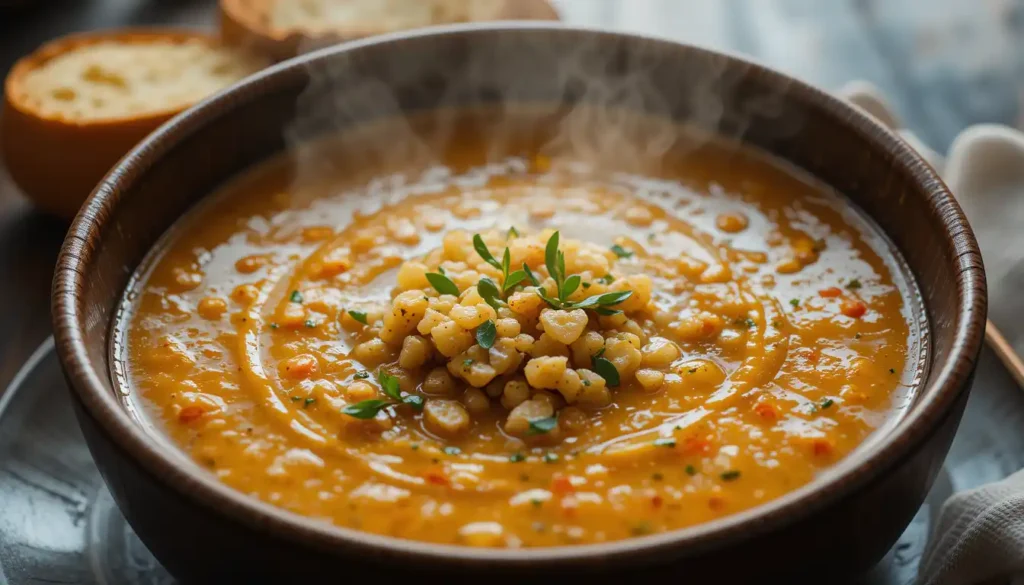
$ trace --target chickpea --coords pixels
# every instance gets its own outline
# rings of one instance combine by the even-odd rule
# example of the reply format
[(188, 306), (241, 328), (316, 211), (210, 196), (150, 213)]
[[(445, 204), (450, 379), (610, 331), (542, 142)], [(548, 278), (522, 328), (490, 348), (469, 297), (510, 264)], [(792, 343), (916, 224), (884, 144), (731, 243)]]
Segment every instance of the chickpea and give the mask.
[(689, 387), (701, 389), (706, 389), (719, 386), (726, 379), (726, 374), (716, 362), (706, 359), (699, 358), (686, 361), (676, 366), (675, 371)]
[(422, 385), (422, 391), (428, 395), (443, 396), (452, 395), (455, 391), (455, 383), (452, 377), (445, 367), (436, 367), (429, 372), (424, 379)]
[(421, 262), (409, 261), (402, 264), (397, 273), (397, 284), (399, 288), (406, 290), (428, 288), (430, 285), (426, 277), (428, 270), (427, 266)]
[(383, 323), (384, 327), (380, 334), (380, 338), (386, 343), (395, 344), (400, 344), (405, 336), (415, 330), (420, 321), (424, 317), (427, 310), (428, 302), (421, 290), (412, 290), (401, 293), (394, 299), (391, 312), (385, 315)]
[(469, 349), (475, 342), (472, 332), (461, 327), (453, 321), (449, 320), (431, 329), (430, 334), (438, 351), (446, 357), (451, 358)]
[(570, 351), (566, 345), (556, 340), (545, 331), (533, 345), (531, 353), (532, 357), (555, 356), (563, 356), (567, 357)]
[(487, 397), (480, 389), (469, 387), (463, 395), (462, 400), (468, 411), (474, 414), (481, 414), (489, 410), (491, 406), (490, 400)]
[(557, 389), (557, 386), (561, 380), (563, 375), (567, 368), (567, 358), (563, 356), (547, 356), (543, 357), (537, 357), (529, 360), (525, 369), (525, 375), (529, 384), (535, 388)]
[(604, 407), (611, 403), (611, 394), (608, 388), (605, 379), (596, 373), (587, 369), (579, 369), (577, 372), (581, 380), (581, 386), (579, 395), (577, 397), (577, 405), (596, 408)]
[(569, 311), (562, 310), (544, 309), (540, 315), (540, 321), (543, 326), (545, 335), (549, 335), (553, 339), (561, 344), (568, 345), (576, 341), (583, 332), (588, 322), (587, 313), (582, 309), (576, 309)]
[(514, 338), (519, 335), (521, 331), (521, 324), (513, 318), (502, 318), (497, 320), (496, 324), (496, 328), (498, 336), (504, 338)]
[(399, 366), (407, 370), (419, 368), (430, 359), (433, 348), (425, 338), (415, 335), (410, 335), (403, 340), (402, 347), (399, 357)]
[(449, 320), (447, 316), (438, 311), (433, 308), (428, 308), (423, 317), (417, 326), (417, 331), (422, 335), (430, 335), (433, 329)]
[(589, 421), (587, 416), (581, 409), (574, 407), (567, 407), (559, 412), (559, 424), (567, 431), (573, 433), (581, 432), (586, 428)]
[(393, 350), (379, 338), (375, 338), (359, 344), (353, 349), (352, 356), (361, 363), (369, 367), (373, 367), (390, 360), (393, 354)]
[(356, 381), (348, 385), (345, 391), (345, 398), (351, 403), (355, 403), (376, 398), (378, 394), (378, 390), (372, 385), (363, 381)]
[(649, 343), (641, 348), (642, 358), (641, 363), (643, 367), (659, 369), (668, 367), (673, 362), (680, 357), (681, 353), (679, 347), (674, 343), (664, 338), (658, 337), (653, 337)]
[(494, 309), (485, 303), (481, 303), (474, 306), (466, 306), (461, 304), (452, 308), (448, 316), (464, 329), (474, 329), (489, 320), (493, 320), (496, 315)]
[(530, 427), (530, 422), (551, 417), (554, 413), (554, 409), (548, 402), (535, 400), (531, 399), (521, 403), (510, 412), (505, 424), (505, 431), (511, 434), (521, 436), (525, 436)]
[(665, 377), (662, 371), (651, 369), (639, 369), (635, 375), (637, 380), (645, 392), (655, 392), (660, 389), (664, 382)]
[(574, 342), (571, 346), (573, 364), (577, 367), (589, 367), (592, 362), (592, 357), (600, 351), (604, 346), (604, 339), (602, 335), (594, 330), (586, 333)]
[(202, 318), (209, 320), (218, 320), (227, 310), (227, 304), (224, 299), (217, 297), (205, 297), (198, 302), (197, 311)]
[(452, 437), (464, 434), (470, 427), (471, 419), (467, 410), (460, 402), (453, 400), (444, 400), (432, 399), (427, 401), (423, 409), (424, 423), (429, 431), (441, 436)]
[(501, 401), (503, 407), (507, 409), (511, 410), (523, 402), (530, 398), (530, 389), (526, 382), (522, 380), (510, 380), (504, 386)]

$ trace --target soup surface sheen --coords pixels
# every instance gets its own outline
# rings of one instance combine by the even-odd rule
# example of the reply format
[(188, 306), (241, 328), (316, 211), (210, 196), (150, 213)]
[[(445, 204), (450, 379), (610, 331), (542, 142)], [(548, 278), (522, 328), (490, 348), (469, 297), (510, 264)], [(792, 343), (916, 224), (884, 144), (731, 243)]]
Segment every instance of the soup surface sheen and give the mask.
[[(380, 175), (374, 180), (341, 164), (311, 173), (283, 157), (248, 172), (173, 230), (127, 296), (120, 329), (118, 378), (184, 451), (226, 484), (261, 500), (332, 524), (410, 539), (477, 546), (528, 547), (602, 542), (670, 530), (711, 520), (766, 502), (813, 480), (895, 416), (917, 378), (924, 330), (915, 318), (915, 292), (885, 243), (839, 196), (761, 155), (725, 142), (710, 141), (669, 150), (654, 178), (598, 171), (532, 154), (490, 163), (484, 138), (467, 133), (444, 152), (444, 163), (410, 179)], [(544, 289), (544, 300), (522, 269), (525, 262)], [(460, 297), (441, 295), (451, 284)]]

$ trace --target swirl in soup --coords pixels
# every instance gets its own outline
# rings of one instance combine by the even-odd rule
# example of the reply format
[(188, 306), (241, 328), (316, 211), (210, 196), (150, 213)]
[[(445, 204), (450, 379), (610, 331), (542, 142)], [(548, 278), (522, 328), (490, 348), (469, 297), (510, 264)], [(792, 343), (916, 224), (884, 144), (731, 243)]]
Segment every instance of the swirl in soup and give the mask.
[(428, 169), (418, 182), (391, 177), (361, 183), (339, 168), (303, 177), (295, 160), (281, 157), (242, 175), (169, 234), (125, 301), (120, 375), (127, 388), (180, 447), (227, 485), (285, 509), (340, 526), (416, 540), (490, 547), (535, 547), (608, 541), (687, 527), (764, 503), (813, 480), (893, 418), (917, 376), (924, 326), (916, 320), (914, 285), (883, 238), (839, 195), (763, 154), (719, 140), (669, 151), (656, 178), (600, 172), (533, 154), (485, 164), (485, 137), (466, 135), (445, 152), (447, 167)]

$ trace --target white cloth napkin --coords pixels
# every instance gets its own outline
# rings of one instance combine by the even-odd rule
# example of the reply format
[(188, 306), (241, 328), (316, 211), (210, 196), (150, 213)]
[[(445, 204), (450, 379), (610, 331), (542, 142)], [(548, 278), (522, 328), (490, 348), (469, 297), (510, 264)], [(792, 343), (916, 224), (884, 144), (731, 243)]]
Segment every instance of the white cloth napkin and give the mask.
[[(919, 563), (917, 585), (1024, 585), (1024, 471), (1019, 471), (1006, 479), (954, 494), (942, 506), (937, 519), (932, 523), (930, 537)], [(857, 81), (842, 89), (839, 94), (897, 132), (941, 172), (972, 222), (983, 222), (989, 235), (998, 239), (1001, 231), (1011, 230), (1019, 234), (1019, 218), (1013, 217), (1004, 201), (981, 201), (979, 194), (993, 191), (997, 183), (1014, 186), (1024, 184), (1024, 133), (1008, 127), (988, 125), (969, 128), (958, 137), (951, 148), (948, 160), (937, 154), (903, 128), (875, 87)], [(1001, 255), (1012, 254), (1014, 263), (1019, 259), (1020, 250), (1005, 251), (998, 241), (982, 242), (981, 247), (995, 252), (989, 263), (991, 253), (985, 253), (990, 282), (999, 282), (1002, 272), (1012, 263), (1003, 261)]]

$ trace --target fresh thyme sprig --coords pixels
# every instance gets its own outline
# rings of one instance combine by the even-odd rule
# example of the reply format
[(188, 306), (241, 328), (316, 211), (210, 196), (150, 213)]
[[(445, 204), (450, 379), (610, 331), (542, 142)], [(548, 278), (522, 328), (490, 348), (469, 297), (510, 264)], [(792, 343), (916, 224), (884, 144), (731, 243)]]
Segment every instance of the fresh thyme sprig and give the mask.
[(582, 280), (581, 275), (572, 275), (566, 276), (564, 252), (558, 249), (560, 234), (556, 230), (549, 239), (545, 248), (545, 265), (551, 277), (555, 282), (555, 295), (551, 297), (544, 287), (540, 287), (536, 277), (529, 273), (531, 280), (535, 282), (538, 287), (537, 294), (553, 308), (565, 310), (580, 309), (592, 309), (603, 315), (613, 315), (622, 311), (608, 308), (624, 301), (632, 295), (632, 291), (619, 291), (590, 296), (576, 302), (570, 302), (569, 297), (580, 287)]
[(410, 394), (402, 395), (397, 378), (381, 370), (378, 374), (378, 380), (384, 393), (391, 400), (370, 399), (346, 406), (341, 412), (358, 419), (372, 419), (382, 410), (389, 407), (404, 404), (411, 406), (415, 411), (423, 411), (424, 401), (421, 396)]

